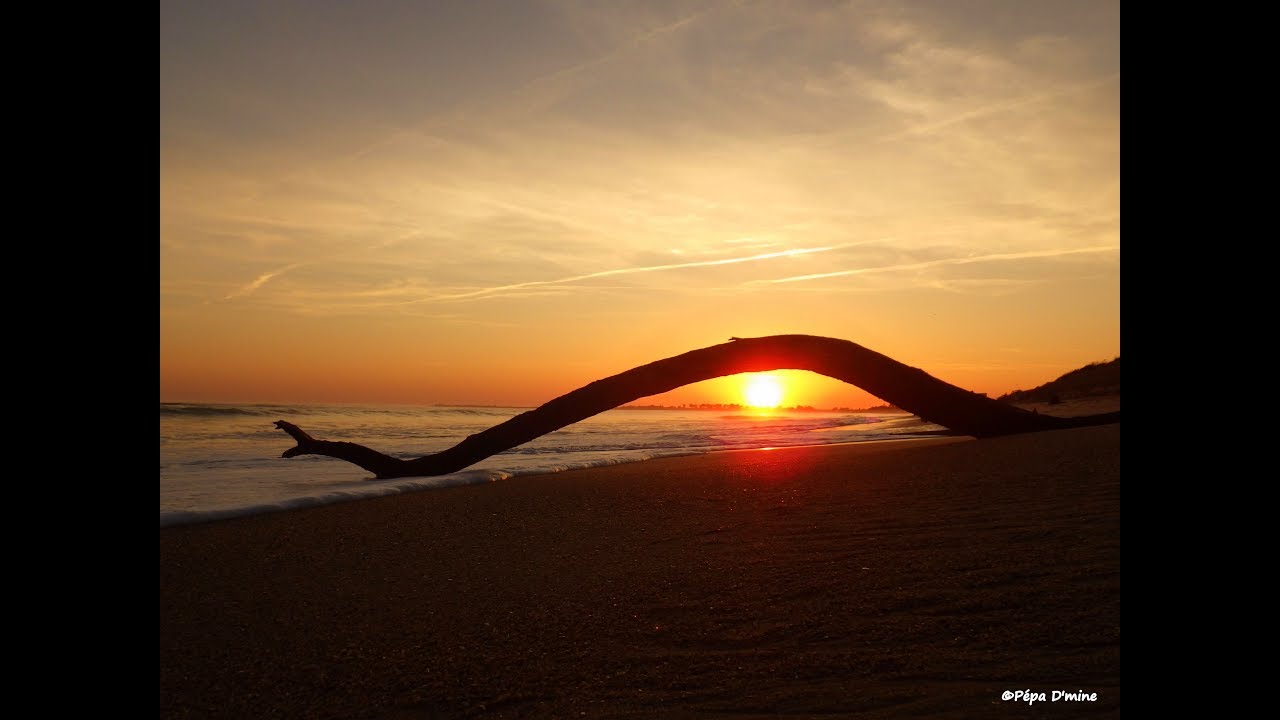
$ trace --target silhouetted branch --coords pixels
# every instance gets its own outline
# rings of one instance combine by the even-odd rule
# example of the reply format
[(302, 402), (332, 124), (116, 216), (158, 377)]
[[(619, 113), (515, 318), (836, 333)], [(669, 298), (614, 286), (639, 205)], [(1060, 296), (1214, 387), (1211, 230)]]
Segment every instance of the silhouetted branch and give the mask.
[(274, 423), (299, 443), (282, 457), (315, 454), (346, 460), (374, 473), (378, 479), (440, 475), (459, 471), (488, 457), (597, 414), (644, 397), (660, 394), (694, 382), (733, 374), (784, 369), (807, 370), (848, 382), (922, 419), (977, 438), (1117, 422), (1119, 413), (1079, 418), (1060, 418), (1028, 412), (941, 381), (922, 371), (848, 341), (817, 336), (783, 335), (741, 339), (660, 360), (589, 384), (468, 438), (448, 450), (411, 460), (401, 460), (353, 443), (316, 440), (293, 424), (282, 420)]
[(316, 440), (295, 425), (286, 421), (281, 420), (274, 423), (276, 427), (283, 430), (295, 439), (297, 446), (284, 452), (281, 457), (288, 458), (309, 454), (322, 455), (348, 461), (374, 473), (378, 479), (424, 475), (446, 474), (454, 470), (439, 472), (416, 472), (408, 470), (406, 461), (392, 457), (355, 443)]

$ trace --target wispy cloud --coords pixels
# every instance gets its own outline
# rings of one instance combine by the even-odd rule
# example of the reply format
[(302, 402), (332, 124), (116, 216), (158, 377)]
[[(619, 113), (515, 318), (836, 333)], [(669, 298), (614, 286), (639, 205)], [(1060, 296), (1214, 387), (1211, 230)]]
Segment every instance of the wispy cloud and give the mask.
[(1052, 91), (1018, 97), (967, 110), (946, 118), (915, 125), (898, 132), (880, 138), (877, 142), (889, 142), (911, 136), (934, 134), (950, 126), (1039, 103), (1043, 103), (1076, 93), (1088, 91), (1119, 81), (1121, 74), (1115, 73), (1083, 83), (1069, 85)]
[(944, 266), (1023, 259), (1056, 257), (1069, 255), (1119, 251), (1119, 245), (1109, 245), (1081, 248), (1022, 252), (1014, 253), (999, 253), (977, 256), (941, 259), (921, 262), (866, 268), (862, 268), (765, 280), (750, 281), (754, 283), (786, 283), (806, 281), (837, 277), (913, 270)]
[(255, 280), (225, 296), (223, 300), (229, 300), (250, 295), (271, 280), (300, 266), (302, 263), (294, 263), (259, 275)]
[[(384, 14), (288, 3), (264, 15), (234, 2), (213, 18), (201, 3), (168, 3), (162, 35), (161, 300), (171, 356), (196, 358), (230, 342), (326, 347), (351, 323), (296, 323), (286, 332), (258, 332), (295, 316), (357, 318), (371, 354), (422, 341), (447, 349), (460, 374), (492, 366), (474, 361), (492, 338), (577, 355), (624, 319), (646, 336), (676, 343), (747, 317), (757, 332), (871, 333), (832, 307), (875, 303), (878, 327), (913, 358), (968, 359), (972, 345), (1064, 348), (1060, 327), (1080, 328), (1069, 341), (1101, 357), (1117, 336), (1119, 236), (1119, 19), (1114, 0), (1008, 4), (996, 23), (967, 4), (927, 2), (737, 2), (733, 0), (541, 0), (510, 5), (499, 17), (476, 3), (410, 3)], [(965, 332), (912, 334), (919, 318), (944, 304), (977, 325)], [(1023, 298), (1071, 298), (1062, 302), (1019, 302)]]
[(520, 109), (528, 111), (550, 105), (574, 90), (579, 77), (595, 68), (614, 62), (648, 43), (686, 27), (714, 11), (714, 6), (653, 28), (641, 30), (598, 55), (527, 80), (517, 87), (474, 101), (470, 107), (445, 114), (434, 114), (423, 118), (406, 129), (397, 130), (345, 156), (342, 160), (356, 160), (407, 138), (427, 139), (434, 143), (449, 144), (448, 140), (434, 133), (450, 126), (464, 126), (488, 115)]

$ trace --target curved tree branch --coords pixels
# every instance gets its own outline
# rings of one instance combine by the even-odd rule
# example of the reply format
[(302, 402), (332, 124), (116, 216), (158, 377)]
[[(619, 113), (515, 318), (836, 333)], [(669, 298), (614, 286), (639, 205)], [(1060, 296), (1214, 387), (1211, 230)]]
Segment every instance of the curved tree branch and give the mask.
[(402, 460), (354, 443), (316, 440), (293, 424), (282, 420), (275, 423), (298, 443), (282, 457), (315, 454), (346, 460), (374, 473), (378, 479), (439, 475), (457, 472), (488, 457), (620, 405), (699, 381), (733, 374), (784, 369), (807, 370), (848, 382), (923, 419), (978, 438), (1118, 422), (1119, 413), (1078, 418), (1062, 418), (1036, 414), (965, 390), (854, 343), (833, 338), (801, 335), (781, 335), (757, 338), (741, 339), (660, 360), (589, 384), (468, 438), (448, 450), (411, 460)]

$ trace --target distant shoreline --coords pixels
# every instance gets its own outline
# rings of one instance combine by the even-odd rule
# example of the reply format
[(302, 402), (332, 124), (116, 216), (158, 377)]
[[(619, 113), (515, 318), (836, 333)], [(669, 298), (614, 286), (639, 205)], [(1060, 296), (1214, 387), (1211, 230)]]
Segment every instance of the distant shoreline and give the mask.
[[(759, 408), (738, 404), (701, 403), (680, 405), (621, 405), (612, 410), (647, 410), (745, 412), (883, 413), (910, 414), (905, 410), (889, 405), (884, 405), (862, 408), (841, 407), (825, 408), (802, 406)], [(289, 408), (301, 405), (313, 405), (319, 407), (373, 407), (460, 408), (514, 410), (534, 410), (535, 406), (477, 404), (433, 403), (429, 404), (399, 403), (324, 403), (240, 402), (174, 401), (160, 401), (160, 407), (200, 406), (221, 407), (270, 407)], [(1016, 402), (1002, 401), (1020, 408), (1063, 417), (1085, 414), (1083, 408), (1089, 408), (1092, 413), (1119, 409), (1120, 394), (1108, 394), (1065, 398), (1056, 403), (1046, 402)]]
[(846, 407), (828, 408), (816, 408), (812, 406), (800, 406), (765, 408), (736, 404), (721, 404), (704, 403), (695, 405), (691, 404), (678, 406), (656, 405), (623, 405), (613, 409), (634, 410), (682, 410), (715, 411), (780, 412), (869, 412), (906, 413), (906, 411), (889, 405), (865, 408), (850, 408)]

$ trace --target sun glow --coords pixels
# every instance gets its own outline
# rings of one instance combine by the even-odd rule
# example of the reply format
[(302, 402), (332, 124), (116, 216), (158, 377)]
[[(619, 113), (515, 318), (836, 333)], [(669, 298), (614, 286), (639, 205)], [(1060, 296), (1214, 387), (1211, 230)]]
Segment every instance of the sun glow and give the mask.
[(756, 408), (776, 408), (781, 405), (784, 394), (782, 384), (778, 377), (771, 375), (755, 375), (748, 379), (744, 389), (744, 393), (747, 405)]

